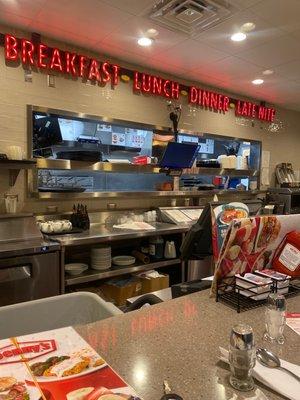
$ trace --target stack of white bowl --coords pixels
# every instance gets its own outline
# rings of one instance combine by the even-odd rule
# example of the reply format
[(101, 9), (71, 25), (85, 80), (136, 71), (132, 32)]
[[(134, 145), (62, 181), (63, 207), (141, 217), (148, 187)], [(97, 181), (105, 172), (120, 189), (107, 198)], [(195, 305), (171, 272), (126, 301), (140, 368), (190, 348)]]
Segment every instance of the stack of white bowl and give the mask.
[(101, 270), (105, 270), (110, 268), (111, 266), (111, 247), (109, 246), (97, 246), (99, 247), (92, 248), (91, 251), (91, 267), (92, 269)]

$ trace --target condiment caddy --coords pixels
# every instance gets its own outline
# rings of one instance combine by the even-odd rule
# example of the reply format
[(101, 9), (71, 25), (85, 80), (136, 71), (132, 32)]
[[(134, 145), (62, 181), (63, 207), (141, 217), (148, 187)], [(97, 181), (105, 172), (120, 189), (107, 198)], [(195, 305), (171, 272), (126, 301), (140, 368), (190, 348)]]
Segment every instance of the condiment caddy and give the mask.
[(74, 203), (73, 208), (73, 212), (71, 216), (71, 220), (72, 226), (83, 230), (88, 230), (90, 227), (90, 221), (88, 213), (87, 207), (82, 204), (77, 204), (77, 207)]
[(272, 292), (291, 297), (300, 294), (300, 287), (297, 279), (291, 279), (291, 276), (279, 273), (276, 271), (269, 269), (265, 269), (260, 271), (256, 271), (242, 275), (238, 274), (232, 277), (224, 278), (217, 283), (216, 297), (216, 301), (222, 301), (230, 307), (236, 309), (237, 312), (245, 311), (266, 304), (267, 298)]

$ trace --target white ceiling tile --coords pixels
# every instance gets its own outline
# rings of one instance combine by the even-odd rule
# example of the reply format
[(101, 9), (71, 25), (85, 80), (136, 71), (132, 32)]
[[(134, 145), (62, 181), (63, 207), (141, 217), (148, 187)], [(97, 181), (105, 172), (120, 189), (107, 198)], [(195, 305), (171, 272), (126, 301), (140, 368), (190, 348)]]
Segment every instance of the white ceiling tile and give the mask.
[(292, 32), (291, 35), (293, 37), (297, 40), (300, 41), (300, 29), (297, 30)]
[(255, 5), (261, 1), (263, 0), (230, 0), (230, 4), (239, 8), (240, 9), (246, 9)]
[(205, 85), (209, 85), (217, 87), (217, 86), (221, 87), (220, 86), (222, 82), (221, 80), (206, 74), (204, 70), (204, 72), (200, 71), (195, 71), (193, 72), (188, 74), (188, 79), (193, 81), (201, 83)]
[(283, 35), (283, 36), (248, 51), (243, 52), (239, 53), (238, 57), (266, 68), (274, 69), (275, 66), (288, 62), (296, 60), (300, 58), (300, 47), (298, 42), (292, 36), (288, 35)]
[(299, 60), (287, 63), (285, 63), (279, 66), (277, 66), (275, 72), (285, 78), (287, 78), (293, 80), (300, 80), (300, 58)]
[[(230, 18), (226, 20), (222, 23), (204, 32), (199, 36), (199, 40), (204, 42), (208, 45), (232, 55), (242, 52), (262, 44), (280, 36), (285, 32), (278, 30), (250, 11), (249, 10), (236, 13)], [(247, 39), (241, 42), (235, 42), (230, 39), (231, 35), (239, 31), (242, 25), (248, 22), (253, 22), (256, 26), (254, 31), (248, 33)]]
[[(106, 37), (103, 41), (106, 45), (110, 45), (125, 48), (131, 52), (148, 57), (152, 57), (161, 52), (187, 39), (187, 35), (180, 33), (170, 31), (157, 25), (150, 20), (140, 17), (133, 17), (126, 21), (126, 30), (123, 26), (114, 31)], [(147, 30), (151, 28), (156, 29), (159, 33), (151, 47), (142, 47), (137, 44), (137, 39), (143, 36), (147, 35)]]
[(299, 29), (300, 19), (300, 0), (264, 0), (259, 3), (250, 9), (259, 16), (268, 21), (274, 26), (276, 26), (280, 29), (284, 30), (288, 32)]
[(42, 8), (43, 7), (46, 0), (33, 0), (35, 1), (29, 0), (0, 0), (0, 15), (3, 13), (9, 13), (17, 15), (26, 18), (31, 18), (33, 19), (36, 15)]
[(95, 30), (95, 40), (99, 41), (128, 20), (132, 16), (129, 14), (94, 0), (72, 0), (72, 7), (70, 7), (70, 2), (67, 0), (52, 0), (51, 2), (47, 2), (47, 7), (40, 11), (36, 18), (37, 22), (47, 24), (69, 32), (76, 32), (77, 35), (86, 37), (91, 35)]
[[(25, 17), (13, 14), (10, 13), (5, 11), (1, 11), (0, 14), (0, 23), (2, 23), (8, 26), (10, 26), (18, 28), (26, 29), (30, 26), (33, 21), (34, 20)], [(9, 33), (9, 30), (6, 30), (6, 32), (1, 32), (4, 33)]]
[[(76, 32), (70, 32), (59, 29), (59, 28), (48, 25), (43, 22), (35, 23), (35, 32), (37, 32), (44, 36), (52, 38), (61, 41), (65, 43), (73, 45), (78, 46), (92, 50), (96, 50), (96, 41), (88, 37), (77, 35)], [(62, 43), (59, 47), (63, 49), (68, 46), (66, 46)]]
[(225, 58), (227, 54), (220, 51), (212, 48), (201, 42), (190, 39), (188, 39), (172, 47), (168, 50), (159, 54), (159, 55), (154, 58), (166, 64), (169, 63), (180, 68), (189, 70), (193, 69), (197, 67), (197, 65), (202, 66), (209, 63)]
[(196, 68), (195, 71), (202, 71), (206, 74), (219, 80), (224, 81), (229, 79), (234, 80), (239, 80), (242, 76), (244, 80), (250, 81), (254, 79), (257, 74), (261, 73), (262, 69), (254, 64), (245, 61), (233, 56), (229, 57), (208, 65), (203, 68), (201, 66)]
[(287, 102), (291, 101), (296, 102), (297, 100), (300, 105), (300, 84), (293, 82), (281, 79), (280, 81), (273, 79), (275, 80), (268, 82), (267, 80), (260, 89), (262, 94), (261, 98), (267, 101), (272, 102), (276, 104), (285, 104), (286, 107)]
[(146, 10), (151, 10), (152, 6), (154, 5), (156, 1), (154, 0), (97, 0), (119, 9), (130, 13), (135, 15), (139, 15), (145, 13)]
[(96, 43), (97, 51), (109, 57), (110, 56), (114, 58), (125, 62), (129, 62), (128, 60), (130, 59), (130, 63), (140, 65), (145, 65), (147, 58), (141, 55), (133, 54), (135, 53), (128, 52), (126, 48), (122, 48), (117, 46), (113, 46), (108, 44), (100, 43)]
[(277, 95), (275, 96), (281, 96), (279, 95), (283, 94), (288, 97), (297, 97), (300, 103), (300, 84), (295, 81), (290, 81), (286, 79), (275, 80), (274, 78), (274, 81), (269, 84), (267, 83), (264, 88), (266, 93), (273, 93)]

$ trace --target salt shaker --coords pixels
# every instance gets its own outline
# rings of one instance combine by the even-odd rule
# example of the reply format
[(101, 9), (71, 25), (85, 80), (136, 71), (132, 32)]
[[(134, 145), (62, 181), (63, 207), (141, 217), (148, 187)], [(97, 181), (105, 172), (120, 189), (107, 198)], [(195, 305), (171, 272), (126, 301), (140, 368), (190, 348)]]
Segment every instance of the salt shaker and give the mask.
[(233, 327), (231, 332), (230, 339), (229, 359), (231, 374), (230, 379), (230, 384), (236, 389), (242, 391), (248, 391), (254, 389), (254, 382), (252, 376), (252, 371), (255, 365), (256, 355), (253, 332), (252, 327), (245, 324), (238, 324)]
[(266, 330), (264, 334), (264, 340), (271, 342), (276, 342), (279, 344), (283, 344), (285, 339), (284, 340), (283, 331), (285, 326), (286, 318), (286, 302), (285, 297), (281, 294), (275, 293), (271, 293), (268, 298), (265, 314), (265, 326)]

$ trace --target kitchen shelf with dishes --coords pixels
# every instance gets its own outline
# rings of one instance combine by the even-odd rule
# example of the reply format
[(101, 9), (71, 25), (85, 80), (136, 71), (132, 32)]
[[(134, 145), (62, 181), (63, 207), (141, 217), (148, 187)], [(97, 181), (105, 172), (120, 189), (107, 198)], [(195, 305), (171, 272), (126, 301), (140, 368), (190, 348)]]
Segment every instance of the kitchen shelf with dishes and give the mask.
[(169, 276), (172, 283), (177, 283), (184, 280), (184, 263), (178, 256), (183, 237), (182, 232), (176, 233), (159, 234), (153, 232), (153, 236), (122, 239), (115, 241), (109, 240), (101, 244), (96, 242), (89, 245), (82, 245), (65, 248), (64, 258), (65, 262), (64, 267), (65, 272), (64, 281), (64, 286), (67, 291), (79, 288), (86, 284), (93, 282), (93, 286), (98, 287), (113, 279), (121, 284), (128, 279), (137, 279), (137, 274), (149, 272), (155, 270), (161, 270)]
[(97, 271), (90, 268), (81, 274), (77, 276), (73, 276), (67, 275), (65, 279), (65, 285), (68, 286), (95, 281), (108, 278), (117, 277), (124, 275), (141, 272), (154, 269), (166, 267), (174, 265), (179, 265), (182, 261), (178, 258), (173, 259), (165, 259), (158, 261), (152, 262), (148, 264), (136, 263), (127, 267), (123, 267), (113, 266), (106, 270), (101, 271)]

